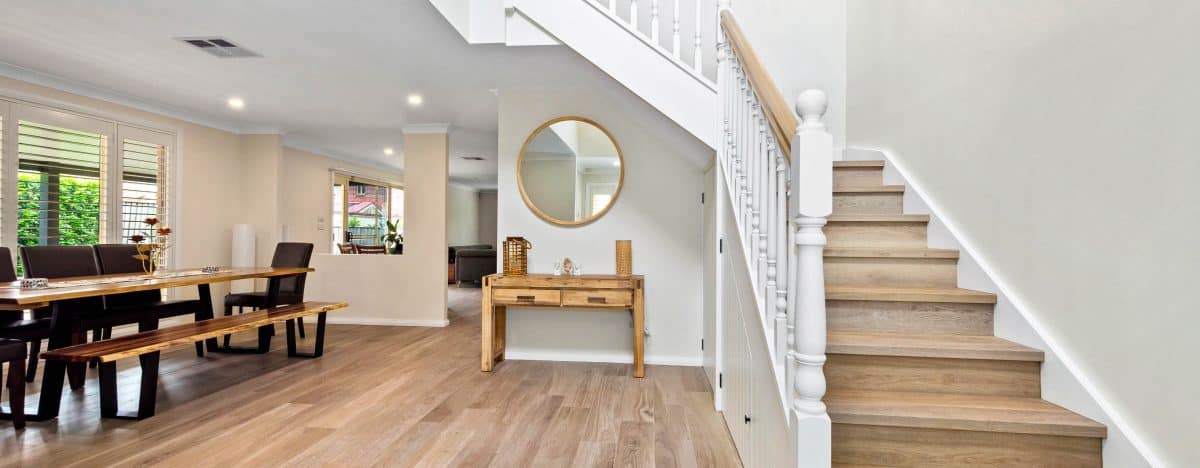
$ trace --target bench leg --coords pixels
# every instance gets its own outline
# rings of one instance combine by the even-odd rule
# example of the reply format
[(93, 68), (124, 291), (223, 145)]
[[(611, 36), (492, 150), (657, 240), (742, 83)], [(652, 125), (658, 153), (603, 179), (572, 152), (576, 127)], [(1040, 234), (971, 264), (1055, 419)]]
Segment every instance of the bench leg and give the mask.
[[(258, 328), (258, 343), (256, 347), (235, 347), (227, 345), (221, 347), (216, 350), (218, 352), (244, 354), (265, 354), (269, 351), (274, 331), (274, 324), (263, 326)], [(228, 335), (226, 341), (228, 344)]]
[(323, 355), (323, 348), (326, 323), (326, 313), (322, 312), (318, 314), (316, 332), (316, 336), (314, 344), (314, 351), (310, 353), (297, 352), (296, 334), (295, 330), (296, 320), (287, 320), (286, 323), (287, 348), (289, 357), (295, 357), (318, 358)]
[(141, 380), (138, 409), (135, 414), (119, 414), (118, 409), (117, 381), (116, 362), (100, 363), (100, 394), (101, 414), (102, 418), (140, 420), (155, 416), (160, 352), (153, 352), (139, 356), (141, 371)]
[(304, 325), (304, 321), (303, 317), (298, 317), (296, 320), (299, 336), (302, 339), (306, 338), (305, 330)]

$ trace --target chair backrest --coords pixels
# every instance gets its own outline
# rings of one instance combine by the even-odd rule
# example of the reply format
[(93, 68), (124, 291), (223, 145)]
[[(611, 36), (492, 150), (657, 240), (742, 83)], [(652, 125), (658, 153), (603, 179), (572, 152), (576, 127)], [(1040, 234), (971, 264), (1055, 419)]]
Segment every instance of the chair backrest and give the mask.
[(356, 253), (355, 248), (353, 244), (346, 244), (338, 243), (339, 252), (342, 254), (352, 254)]
[[(97, 276), (99, 272), (92, 246), (22, 246), (20, 252), (24, 273), (27, 278), (46, 278), (50, 279), (72, 277)], [(79, 311), (94, 312), (102, 309), (103, 303), (100, 297), (85, 298), (61, 301), (59, 307), (70, 307)]]
[[(145, 271), (141, 260), (134, 258), (135, 255), (140, 255), (135, 244), (96, 244), (93, 248), (96, 261), (100, 274), (106, 274), (142, 273)], [(116, 307), (154, 303), (162, 300), (161, 290), (148, 290), (105, 296), (104, 300), (107, 307)]]
[(0, 282), (9, 282), (16, 281), (17, 278), (14, 264), (10, 249), (6, 247), (0, 247)]
[(358, 254), (386, 254), (386, 246), (364, 245), (355, 245)]
[[(305, 268), (309, 266), (314, 246), (310, 243), (280, 242), (277, 246), (271, 263), (271, 267), (288, 267)], [(279, 292), (283, 294), (296, 294), (302, 299), (306, 274), (299, 275), (280, 279)]]

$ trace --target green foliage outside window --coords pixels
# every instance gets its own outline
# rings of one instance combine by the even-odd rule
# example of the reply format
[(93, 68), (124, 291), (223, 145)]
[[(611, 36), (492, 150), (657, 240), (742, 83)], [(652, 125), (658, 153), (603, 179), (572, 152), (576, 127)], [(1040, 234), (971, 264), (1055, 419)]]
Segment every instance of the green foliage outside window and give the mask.
[(18, 176), (18, 243), (22, 246), (45, 245), (90, 245), (99, 243), (100, 222), (99, 218), (100, 196), (100, 185), (97, 179), (84, 177), (60, 176), (57, 219), (58, 223), (58, 239), (42, 239), (40, 229), (44, 219), (53, 217), (53, 212), (42, 211), (41, 192), (42, 174), (22, 172)]

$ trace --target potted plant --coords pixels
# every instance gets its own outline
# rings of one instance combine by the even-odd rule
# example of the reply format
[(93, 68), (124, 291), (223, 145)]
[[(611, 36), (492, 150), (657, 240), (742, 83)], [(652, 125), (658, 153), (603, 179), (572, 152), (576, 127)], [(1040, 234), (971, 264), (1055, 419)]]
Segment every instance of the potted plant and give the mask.
[(387, 234), (381, 236), (380, 240), (385, 244), (388, 254), (398, 255), (403, 253), (403, 235), (398, 232), (398, 221), (396, 222), (389, 220), (386, 221), (387, 229)]

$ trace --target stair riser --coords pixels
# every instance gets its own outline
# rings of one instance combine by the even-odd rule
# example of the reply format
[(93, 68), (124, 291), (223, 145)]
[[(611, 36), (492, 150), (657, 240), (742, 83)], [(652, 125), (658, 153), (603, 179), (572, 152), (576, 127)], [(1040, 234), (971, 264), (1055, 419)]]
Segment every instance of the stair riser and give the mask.
[(835, 187), (840, 185), (851, 186), (869, 186), (882, 185), (882, 181), (883, 167), (834, 167), (833, 172), (834, 179), (833, 182)]
[(980, 395), (1031, 397), (1040, 397), (1040, 363), (1032, 361), (1014, 361), (883, 356), (829, 354), (824, 368), (827, 380), (828, 393), (832, 395), (842, 389)]
[(1023, 434), (844, 424), (832, 425), (832, 461), (836, 463), (906, 467), (946, 467), (969, 466), (1023, 467), (1102, 467), (1102, 439), (1095, 438)]
[(952, 288), (957, 286), (957, 259), (937, 258), (890, 258), (826, 257), (824, 263), (825, 281), (826, 285), (865, 285), (895, 287), (941, 287)]
[(873, 192), (857, 193), (847, 192), (843, 193), (835, 193), (833, 197), (833, 214), (902, 214), (903, 208), (903, 194), (898, 192)]
[(827, 300), (828, 330), (836, 331), (884, 332), (989, 336), (993, 334), (993, 305), (931, 302), (909, 302), (842, 300)]
[(927, 223), (923, 222), (902, 223), (882, 222), (853, 222), (831, 221), (824, 228), (828, 247), (893, 247), (922, 248), (927, 246)]

